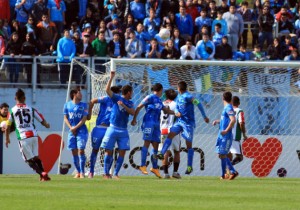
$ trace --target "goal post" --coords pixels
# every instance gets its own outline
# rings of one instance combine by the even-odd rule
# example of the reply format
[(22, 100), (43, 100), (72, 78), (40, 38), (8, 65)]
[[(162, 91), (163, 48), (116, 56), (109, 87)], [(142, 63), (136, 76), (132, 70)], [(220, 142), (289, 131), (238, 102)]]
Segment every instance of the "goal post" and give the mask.
[[(91, 71), (92, 97), (97, 97), (105, 95), (105, 88), (111, 70), (116, 71), (114, 85), (121, 85), (130, 84), (133, 88), (133, 102), (136, 107), (146, 95), (151, 93), (151, 85), (158, 82), (162, 84), (165, 89), (172, 88), (176, 90), (177, 83), (182, 80), (187, 82), (189, 91), (203, 104), (207, 115), (212, 121), (220, 118), (223, 108), (222, 97), (223, 91), (230, 91), (241, 100), (240, 108), (244, 109), (248, 139), (241, 142), (244, 160), (235, 166), (242, 176), (275, 177), (279, 169), (286, 168), (287, 176), (294, 177), (300, 177), (299, 157), (300, 151), (299, 139), (300, 133), (300, 123), (299, 119), (300, 113), (300, 92), (296, 84), (300, 79), (298, 73), (299, 63), (293, 62), (282, 62), (210, 61), (143, 59), (112, 59), (109, 63), (105, 64), (107, 71), (101, 74), (96, 74)], [(214, 150), (219, 127), (205, 123), (199, 111), (195, 109), (196, 126), (194, 132), (193, 147), (195, 152), (192, 175), (201, 176), (220, 176), (220, 162)], [(137, 119), (137, 126), (128, 125), (130, 137), (130, 151), (127, 152), (120, 175), (140, 175), (138, 168), (140, 164), (140, 150), (143, 144), (141, 126), (144, 110), (142, 110)], [(183, 175), (187, 165), (187, 155), (184, 141), (182, 139), (181, 158), (179, 172)], [(150, 155), (146, 161), (150, 164)], [(97, 114), (97, 109), (92, 113)]]

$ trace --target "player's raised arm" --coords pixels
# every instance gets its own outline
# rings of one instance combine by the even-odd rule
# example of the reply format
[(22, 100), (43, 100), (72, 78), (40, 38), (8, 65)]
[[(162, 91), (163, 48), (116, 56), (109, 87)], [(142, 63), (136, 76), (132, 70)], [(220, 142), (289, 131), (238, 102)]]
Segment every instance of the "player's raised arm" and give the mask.
[(208, 123), (209, 123), (209, 119), (206, 115), (205, 111), (202, 105), (199, 100), (198, 100), (194, 98), (193, 97), (192, 102), (193, 104), (197, 106), (203, 117), (205, 122)]
[(106, 86), (106, 92), (110, 98), (111, 97), (113, 96), (113, 91), (111, 90), (111, 86), (113, 79), (115, 75), (115, 73), (116, 72), (112, 71), (110, 73), (110, 78)]
[(135, 126), (137, 123), (136, 119), (140, 111), (145, 105), (142, 103), (140, 103), (136, 109), (134, 113), (134, 116), (131, 123), (132, 126)]
[(134, 115), (135, 113), (135, 109), (134, 108), (130, 108), (123, 103), (122, 101), (119, 101), (117, 102), (119, 106), (120, 104), (126, 111), (128, 113), (131, 115)]
[(169, 109), (171, 108), (164, 106), (162, 109), (164, 113), (164, 114), (168, 114), (175, 115), (175, 112)]

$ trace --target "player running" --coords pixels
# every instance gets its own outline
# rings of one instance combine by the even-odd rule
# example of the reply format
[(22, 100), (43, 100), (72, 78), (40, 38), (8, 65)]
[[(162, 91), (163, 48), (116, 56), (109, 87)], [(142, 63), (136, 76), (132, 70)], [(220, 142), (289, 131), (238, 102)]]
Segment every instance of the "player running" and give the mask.
[[(108, 126), (111, 125), (109, 121), (113, 104), (111, 98), (107, 96), (102, 96), (104, 97), (95, 98), (91, 100), (89, 106), (89, 110), (87, 118), (87, 121), (91, 119), (92, 110), (95, 104), (99, 103), (100, 104), (100, 108), (96, 121), (96, 125), (93, 129), (91, 135), (92, 140), (91, 143), (92, 149), (93, 147), (90, 157), (90, 171), (88, 177), (89, 178), (93, 178), (94, 176), (94, 169), (99, 149)], [(113, 93), (118, 94), (122, 91), (121, 90), (122, 86), (113, 86), (110, 88)]]
[[(161, 117), (161, 122), (160, 126), (161, 130), (161, 138), (162, 142), (159, 146), (159, 151), (161, 151), (161, 149), (162, 145), (170, 131), (170, 129), (173, 125), (175, 122), (175, 115), (164, 114), (163, 111)], [(180, 162), (180, 149), (181, 143), (179, 134), (178, 136), (177, 134), (172, 141), (172, 145), (171, 146), (174, 152), (173, 167), (173, 172), (172, 177), (175, 178), (180, 179), (181, 177), (178, 171), (179, 166)], [(176, 103), (175, 100), (177, 96), (177, 95), (176, 91), (172, 89), (169, 89), (165, 91), (166, 99), (163, 103), (167, 108), (168, 106), (171, 111), (175, 111), (176, 107)], [(170, 176), (168, 171), (169, 163), (168, 159), (171, 154), (171, 153), (170, 149), (165, 153), (163, 163), (164, 174), (164, 178), (168, 179)]]
[(147, 169), (146, 162), (149, 145), (152, 144), (153, 148), (151, 154), (151, 161), (153, 167), (149, 170), (153, 173), (159, 178), (161, 177), (158, 166), (156, 157), (158, 152), (158, 146), (160, 142), (160, 134), (161, 136), (160, 127), (160, 121), (161, 109), (166, 113), (173, 114), (175, 113), (166, 108), (163, 104), (160, 98), (162, 96), (163, 86), (159, 83), (157, 83), (152, 86), (151, 91), (152, 89), (153, 93), (145, 97), (142, 101), (138, 106), (135, 112), (131, 125), (136, 125), (137, 123), (136, 119), (141, 109), (145, 106), (146, 112), (143, 118), (142, 128), (143, 132), (143, 136), (144, 144), (141, 150), (141, 165), (139, 168), (143, 174), (148, 174)]
[(186, 145), (188, 152), (188, 158), (187, 169), (185, 174), (190, 174), (193, 170), (192, 166), (193, 162), (194, 151), (192, 147), (193, 135), (194, 128), (195, 126), (195, 122), (194, 105), (196, 105), (201, 113), (206, 123), (209, 123), (209, 119), (206, 115), (203, 107), (201, 103), (190, 94), (187, 90), (187, 83), (183, 81), (179, 81), (177, 88), (179, 93), (176, 100), (176, 104), (175, 115), (178, 119), (176, 123), (172, 126), (166, 140), (165, 141), (161, 153), (156, 156), (160, 159), (164, 159), (164, 155), (172, 143), (173, 138), (180, 133), (182, 133), (182, 137), (186, 140)]
[(74, 178), (85, 178), (84, 173), (86, 158), (85, 153), (85, 149), (88, 137), (88, 131), (85, 122), (87, 118), (88, 112), (87, 107), (87, 103), (81, 102), (82, 98), (82, 94), (80, 90), (76, 89), (70, 90), (70, 95), (71, 101), (65, 103), (64, 108), (64, 121), (69, 128), (68, 139), (68, 149), (72, 151), (73, 159), (74, 164), (77, 172)]
[(43, 165), (41, 160), (38, 156), (38, 134), (34, 124), (34, 118), (40, 122), (45, 128), (50, 128), (50, 126), (41, 114), (35, 109), (25, 104), (25, 98), (26, 100), (25, 94), (22, 89), (18, 89), (15, 95), (16, 105), (10, 109), (8, 119), (7, 127), (5, 132), (6, 138), (6, 144), (7, 149), (10, 142), (10, 129), (13, 123), (14, 123), (16, 130), (17, 139), (19, 140), (19, 144), (20, 150), (25, 161), (33, 170), (40, 175), (40, 181), (49, 181), (51, 180), (47, 173), (44, 170)]
[(108, 82), (106, 87), (106, 91), (108, 95), (111, 99), (113, 103), (110, 119), (110, 126), (108, 127), (100, 147), (105, 149), (104, 164), (104, 171), (105, 173), (104, 178), (108, 179), (111, 178), (109, 172), (110, 168), (113, 158), (113, 150), (116, 142), (117, 142), (119, 155), (117, 160), (115, 169), (113, 174), (114, 178), (119, 179), (118, 174), (120, 170), (123, 163), (126, 150), (130, 150), (130, 141), (127, 126), (129, 115), (134, 115), (135, 111), (133, 107), (133, 102), (129, 100), (131, 99), (133, 94), (133, 90), (131, 86), (127, 85), (123, 86), (122, 91), (122, 96), (114, 93), (110, 89), (112, 81), (115, 75), (115, 71), (110, 71), (110, 78)]
[(219, 155), (219, 157), (221, 160), (221, 165), (222, 171), (220, 179), (226, 179), (225, 175), (226, 171), (226, 165), (230, 171), (229, 180), (231, 180), (238, 176), (238, 172), (235, 170), (228, 157), (228, 155), (232, 142), (232, 129), (236, 121), (235, 116), (234, 110), (231, 104), (232, 96), (231, 92), (224, 92), (223, 95), (223, 100), (224, 108), (220, 120), (217, 120), (213, 121), (213, 125), (220, 124), (219, 133), (216, 145), (216, 151)]

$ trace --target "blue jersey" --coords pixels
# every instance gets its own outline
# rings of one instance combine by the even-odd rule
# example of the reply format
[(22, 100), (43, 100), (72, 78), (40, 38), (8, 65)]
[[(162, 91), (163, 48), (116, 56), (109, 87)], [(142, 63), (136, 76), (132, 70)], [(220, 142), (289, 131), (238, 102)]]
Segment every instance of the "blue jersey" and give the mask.
[(179, 112), (181, 113), (181, 117), (178, 118), (178, 121), (186, 124), (187, 125), (195, 126), (194, 109), (194, 105), (192, 101), (193, 97), (189, 92), (185, 92), (182, 94), (178, 94), (177, 98), (176, 99), (176, 106), (175, 113)]
[[(88, 115), (87, 106), (87, 104), (83, 102), (79, 102), (78, 104), (74, 104), (74, 102), (72, 101), (68, 101), (70, 102), (65, 103), (64, 108), (64, 115), (66, 115), (69, 122), (71, 126), (75, 126), (81, 121), (83, 117)], [(88, 133), (87, 127), (84, 123), (82, 126), (77, 129), (78, 133), (79, 131)]]
[(220, 138), (227, 139), (232, 139), (232, 130), (230, 130), (227, 134), (223, 135), (221, 135), (221, 131), (226, 130), (230, 122), (230, 116), (235, 116), (235, 113), (232, 105), (231, 104), (227, 104), (224, 108), (221, 116), (220, 125), (220, 129), (218, 137)]
[(162, 110), (164, 106), (161, 100), (158, 96), (154, 94), (150, 94), (143, 99), (141, 103), (145, 106), (146, 112), (143, 119), (143, 123), (150, 122), (151, 122), (155, 123), (159, 125), (160, 123), (160, 118), (161, 110)]
[(109, 122), (112, 109), (113, 103), (110, 97), (106, 96), (105, 96), (103, 97), (98, 98), (98, 103), (100, 103), (100, 109), (97, 117), (96, 124), (97, 125), (106, 124), (104, 125), (108, 125), (111, 123)]
[(129, 108), (133, 108), (133, 102), (128, 100), (127, 100), (119, 95), (115, 94), (113, 94), (111, 98), (113, 103), (113, 105), (111, 114), (110, 119), (110, 124), (116, 127), (126, 129), (129, 117), (129, 113), (123, 107), (116, 102), (121, 101), (122, 101), (124, 105), (125, 105)]

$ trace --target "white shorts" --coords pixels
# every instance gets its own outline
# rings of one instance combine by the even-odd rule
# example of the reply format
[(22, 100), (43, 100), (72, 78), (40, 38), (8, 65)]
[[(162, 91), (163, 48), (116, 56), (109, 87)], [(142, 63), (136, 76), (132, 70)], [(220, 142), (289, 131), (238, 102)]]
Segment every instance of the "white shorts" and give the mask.
[[(170, 150), (180, 151), (181, 143), (180, 139), (180, 135), (176, 135), (172, 140), (172, 143), (170, 147)], [(161, 151), (164, 142), (167, 137), (167, 135), (161, 135), (161, 143), (159, 145), (158, 151)]]
[(242, 154), (241, 144), (240, 141), (237, 141), (233, 140), (232, 143), (230, 150), (230, 153), (235, 154)]
[(38, 137), (33, 137), (29, 138), (22, 140), (19, 141), (19, 145), (20, 151), (24, 160), (26, 161), (31, 159), (36, 156), (38, 156)]

